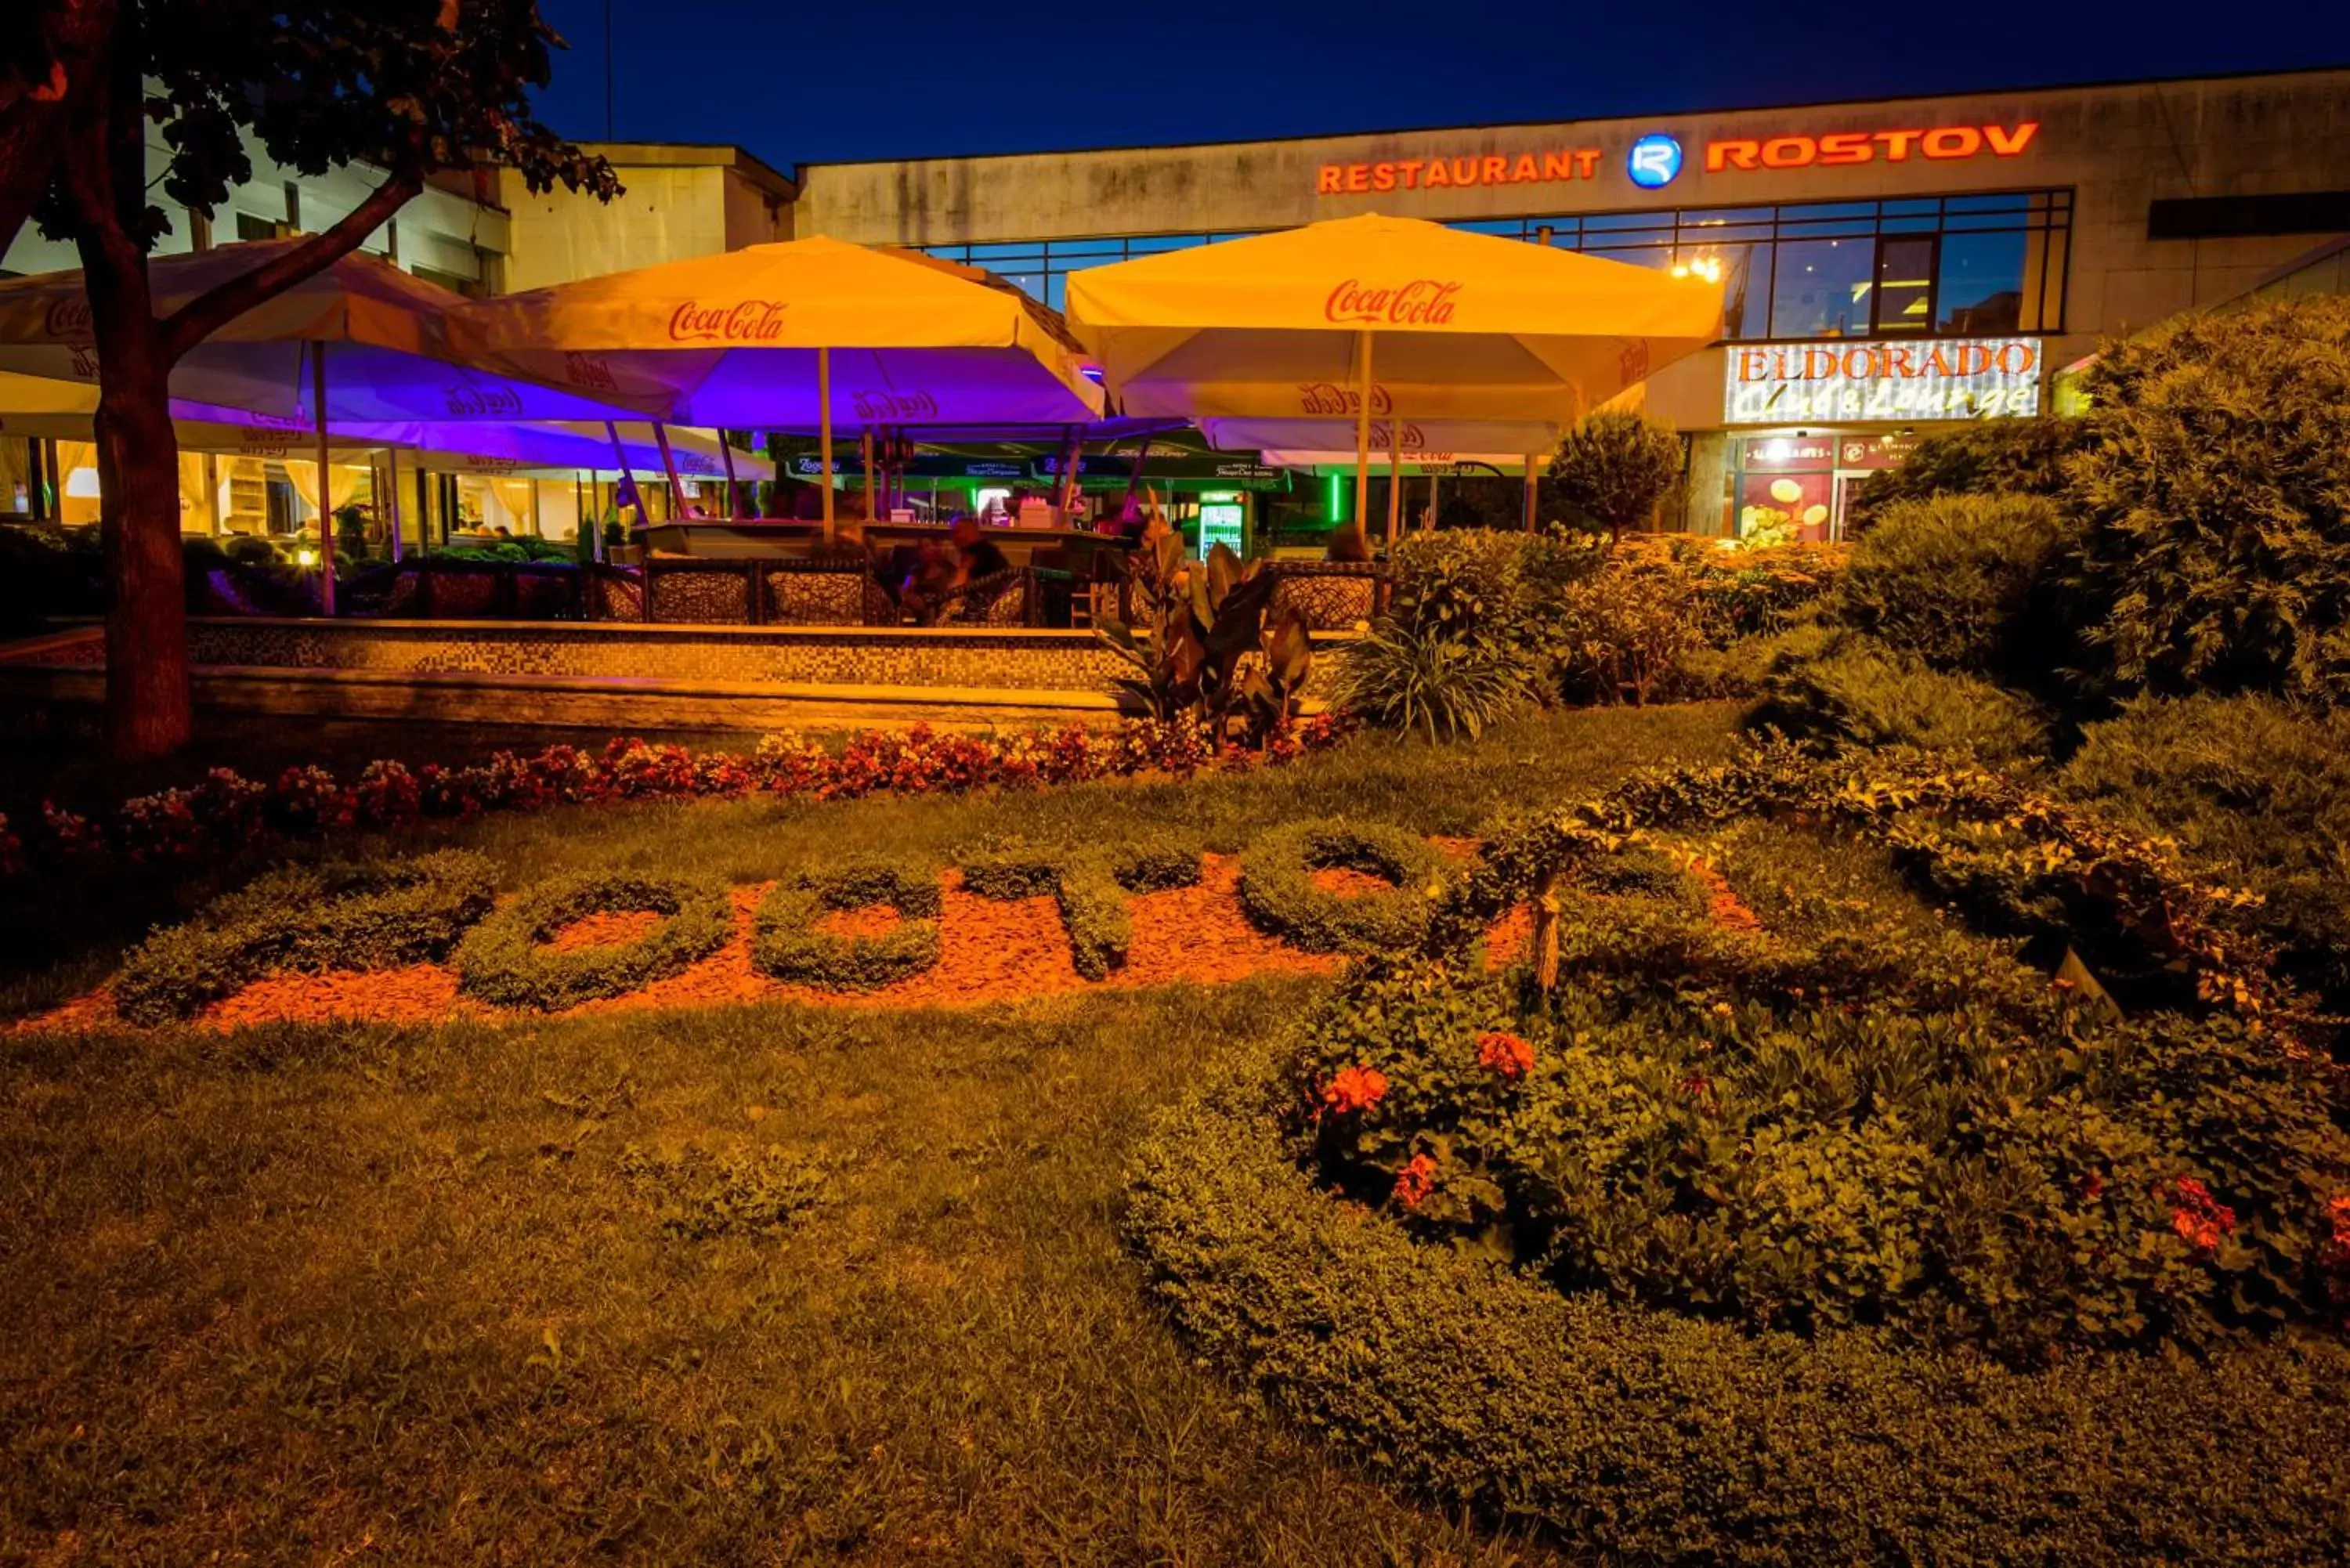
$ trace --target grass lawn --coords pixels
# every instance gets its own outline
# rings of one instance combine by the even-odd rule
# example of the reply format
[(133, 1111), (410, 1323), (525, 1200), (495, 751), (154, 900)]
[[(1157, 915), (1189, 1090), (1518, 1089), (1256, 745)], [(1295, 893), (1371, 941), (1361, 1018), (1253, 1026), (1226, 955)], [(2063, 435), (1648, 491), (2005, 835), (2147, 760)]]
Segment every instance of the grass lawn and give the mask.
[[(665, 1562), (1549, 1563), (1545, 1547), (1414, 1507), (1200, 1367), (1150, 1307), (1117, 1231), (1122, 1168), (1141, 1127), (1226, 1043), (1295, 1013), (1319, 981), (1072, 997), (981, 1011), (883, 1013), (780, 1006), (404, 1030), (340, 1026), (91, 1037), (0, 1036), (0, 1163), (13, 1222), (0, 1231), (0, 1560), (76, 1562)], [(588, 865), (765, 877), (858, 848), (941, 853), (993, 835), (1067, 843), (1176, 825), (1228, 851), (1272, 823), (1310, 815), (1392, 821), (1430, 833), (1471, 834), (1498, 814), (1603, 787), (1634, 766), (1719, 755), (1734, 713), (1715, 706), (1547, 715), (1455, 752), (1367, 743), (1262, 775), (966, 799), (602, 807), (489, 820), (365, 848), (465, 843), (494, 856), (513, 885)], [(12, 888), (3, 909), (22, 1007), (99, 976), (145, 922), (203, 890), (128, 879), (100, 889)]]

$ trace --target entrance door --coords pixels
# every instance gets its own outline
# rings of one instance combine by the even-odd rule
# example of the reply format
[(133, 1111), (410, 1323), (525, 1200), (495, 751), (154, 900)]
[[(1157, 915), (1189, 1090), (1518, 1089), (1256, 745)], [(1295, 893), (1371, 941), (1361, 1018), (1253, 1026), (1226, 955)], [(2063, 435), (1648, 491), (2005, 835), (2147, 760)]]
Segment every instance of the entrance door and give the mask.
[(1846, 519), (1852, 500), (1860, 486), (1866, 483), (1873, 475), (1872, 471), (1839, 471), (1835, 476), (1834, 506), (1828, 539), (1832, 542), (1840, 542), (1847, 536)]

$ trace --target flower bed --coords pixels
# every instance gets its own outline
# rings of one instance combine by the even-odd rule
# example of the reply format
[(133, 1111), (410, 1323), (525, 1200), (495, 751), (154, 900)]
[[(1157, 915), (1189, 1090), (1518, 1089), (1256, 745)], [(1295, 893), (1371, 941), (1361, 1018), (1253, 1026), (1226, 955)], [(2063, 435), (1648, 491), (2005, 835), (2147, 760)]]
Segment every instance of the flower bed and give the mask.
[(465, 820), (486, 813), (607, 801), (730, 798), (757, 792), (818, 799), (1031, 788), (1159, 774), (1187, 777), (1202, 772), (1282, 763), (1336, 745), (1348, 732), (1344, 720), (1327, 715), (1275, 727), (1261, 751), (1219, 743), (1203, 725), (1136, 721), (1107, 732), (1073, 727), (982, 736), (938, 733), (924, 726), (856, 735), (837, 752), (798, 736), (768, 736), (750, 753), (711, 752), (617, 737), (598, 752), (557, 745), (527, 756), (501, 752), (482, 764), (456, 768), (375, 761), (348, 783), (316, 766), (290, 768), (267, 785), (217, 768), (200, 784), (130, 799), (109, 818), (94, 819), (45, 803), (42, 823), (27, 836), (0, 815), (0, 874), (114, 859), (134, 862), (199, 860), (242, 852), (270, 841), (359, 827), (396, 828), (432, 819)]
[[(2084, 1561), (2210, 1555), (2315, 1559), (2345, 1545), (2350, 1479), (2314, 1458), (2350, 1434), (2350, 1151), (2340, 1070), (2315, 1050), (2324, 1023), (2211, 922), (2234, 897), (2181, 877), (2156, 846), (1983, 776), (1909, 761), (1835, 765), (1762, 747), (1721, 768), (1661, 774), (1489, 841), (1481, 867), (1445, 899), (1426, 953), (1359, 973), (1274, 1051), (1243, 1050), (1232, 1078), (1178, 1113), (1137, 1166), (1131, 1230), (1178, 1321), (1232, 1368), (1265, 1382), (1293, 1410), (1451, 1501), (1541, 1517), (1603, 1556)], [(1956, 912), (2025, 938), (2066, 937), (2062, 982), (2022, 962), (2025, 943), (1866, 910), (1821, 929), (1773, 930), (1703, 862), (1706, 833), (1757, 817), (1887, 847)], [(1529, 894), (1555, 906), (1556, 989), (1471, 962), (1492, 917)], [(2117, 976), (2109, 994), (2083, 956)]]
[[(1242, 898), (1252, 916), (1265, 927), (1314, 951), (1391, 952), (1417, 945), (1422, 939), (1446, 870), (1442, 855), (1424, 840), (1399, 829), (1373, 824), (1301, 822), (1278, 826), (1259, 838), (1243, 856)], [(1316, 885), (1315, 872), (1355, 871), (1385, 886), (1350, 896)]]

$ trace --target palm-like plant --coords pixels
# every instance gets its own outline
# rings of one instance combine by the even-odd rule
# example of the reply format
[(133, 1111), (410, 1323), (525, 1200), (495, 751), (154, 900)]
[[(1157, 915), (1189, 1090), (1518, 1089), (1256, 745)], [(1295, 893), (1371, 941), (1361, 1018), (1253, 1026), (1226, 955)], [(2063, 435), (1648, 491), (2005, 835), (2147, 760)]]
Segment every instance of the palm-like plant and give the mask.
[(1169, 532), (1143, 544), (1127, 567), (1133, 623), (1114, 621), (1099, 628), (1101, 639), (1136, 670), (1116, 683), (1161, 722), (1191, 717), (1225, 733), (1234, 719), (1244, 719), (1252, 734), (1260, 735), (1292, 711), (1312, 666), (1310, 643), (1302, 619), (1293, 608), (1266, 618), (1276, 583), (1255, 563), (1244, 564), (1226, 546), (1217, 544), (1203, 563), (1189, 559), (1180, 535)]
[(1517, 707), (1525, 695), (1525, 680), (1517, 660), (1506, 648), (1461, 639), (1439, 629), (1390, 619), (1347, 646), (1337, 670), (1334, 700), (1374, 725), (1404, 732), (1419, 732), (1431, 742), (1477, 738), (1484, 729)]

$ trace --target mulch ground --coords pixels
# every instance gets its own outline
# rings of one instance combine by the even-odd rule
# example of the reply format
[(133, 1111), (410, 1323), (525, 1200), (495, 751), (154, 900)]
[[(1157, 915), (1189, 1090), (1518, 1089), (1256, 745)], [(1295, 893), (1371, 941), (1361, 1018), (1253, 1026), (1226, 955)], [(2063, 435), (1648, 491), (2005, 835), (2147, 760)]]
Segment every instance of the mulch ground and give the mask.
[[(1051, 897), (996, 901), (968, 893), (951, 868), (942, 880), (941, 957), (930, 970), (873, 992), (838, 992), (781, 983), (755, 971), (749, 961), (752, 919), (773, 883), (745, 884), (731, 889), (735, 929), (725, 947), (686, 971), (624, 996), (581, 1004), (575, 1014), (666, 1010), (785, 1000), (867, 1008), (967, 1007), (1099, 989), (1139, 989), (1180, 982), (1219, 984), (1264, 973), (1329, 973), (1341, 960), (1298, 950), (1253, 927), (1239, 903), (1237, 858), (1209, 855), (1198, 887), (1138, 894), (1132, 903), (1132, 937), (1127, 963), (1104, 981), (1089, 981), (1076, 972), (1057, 909)], [(440, 964), (390, 970), (266, 976), (200, 1012), (193, 1025), (224, 1032), (264, 1023), (349, 1022), (413, 1024), (542, 1015), (494, 1008), (460, 993), (454, 971)], [(80, 1033), (124, 1027), (114, 1010), (110, 988), (100, 988), (50, 1011), (18, 1021), (13, 1030)], [(589, 916), (556, 933), (549, 945), (563, 950), (633, 940), (657, 918), (646, 912)], [(897, 922), (896, 911), (880, 908), (828, 914), (823, 928), (843, 937), (879, 935)], [(1387, 888), (1378, 878), (1330, 873), (1334, 892), (1360, 893)]]
[[(581, 1004), (572, 1014), (660, 1011), (778, 1001), (869, 1008), (969, 1007), (1100, 989), (1140, 989), (1180, 982), (1220, 984), (1265, 973), (1326, 974), (1338, 969), (1340, 958), (1301, 951), (1254, 928), (1240, 905), (1237, 857), (1208, 855), (1197, 887), (1138, 894), (1132, 903), (1132, 937), (1127, 963), (1103, 981), (1089, 981), (1076, 972), (1055, 902), (1049, 896), (1002, 901), (968, 893), (955, 869), (943, 873), (940, 961), (929, 970), (873, 992), (840, 992), (778, 982), (754, 971), (749, 953), (754, 918), (772, 882), (733, 888), (733, 931), (726, 945), (705, 961), (629, 994)], [(390, 970), (270, 974), (207, 1008), (192, 1021), (196, 1027), (224, 1032), (271, 1023), (369, 1023), (408, 1024), (549, 1016), (493, 1007), (462, 994), (452, 968), (427, 964)], [(120, 1027), (110, 988), (101, 987), (49, 1011), (17, 1021), (8, 1032), (87, 1033)], [(548, 945), (558, 950), (625, 943), (643, 935), (660, 918), (648, 911), (589, 915), (555, 933)], [(1487, 967), (1502, 968), (1523, 957), (1532, 938), (1532, 915), (1523, 905), (1503, 916), (1487, 931)], [(1691, 868), (1708, 888), (1715, 919), (1731, 929), (1754, 929), (1761, 924), (1711, 867), (1700, 860)], [(880, 936), (899, 923), (898, 912), (885, 906), (827, 914), (821, 929), (843, 938)], [(1321, 870), (1312, 876), (1315, 886), (1346, 898), (1388, 890), (1380, 877), (1348, 870)], [(1472, 842), (1443, 840), (1438, 846), (1459, 858), (1474, 852)]]

